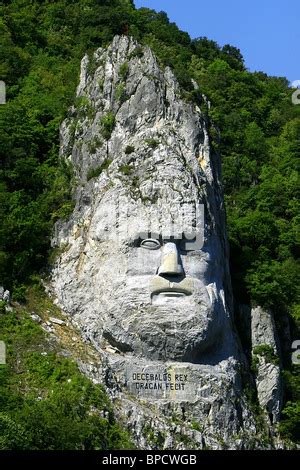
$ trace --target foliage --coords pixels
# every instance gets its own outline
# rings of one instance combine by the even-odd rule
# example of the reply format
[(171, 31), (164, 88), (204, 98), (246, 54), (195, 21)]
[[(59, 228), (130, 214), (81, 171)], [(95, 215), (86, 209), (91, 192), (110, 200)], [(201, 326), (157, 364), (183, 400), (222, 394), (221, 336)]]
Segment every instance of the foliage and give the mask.
[(113, 112), (109, 111), (108, 113), (101, 118), (102, 129), (101, 132), (104, 138), (107, 140), (111, 137), (111, 134), (114, 128), (115, 124), (115, 116)]
[(129, 146), (126, 146), (125, 150), (125, 154), (128, 155), (134, 152), (135, 151), (135, 147), (133, 146), (127, 145)]
[(0, 365), (0, 450), (77, 450), (117, 449), (132, 448), (128, 435), (115, 421), (109, 400), (101, 386), (95, 385), (80, 373), (75, 363), (61, 355), (59, 351), (50, 351), (41, 328), (32, 321), (25, 311), (13, 311), (0, 317), (1, 336), (8, 346), (8, 365)]
[(120, 102), (120, 105), (128, 99), (128, 97), (126, 93), (126, 88), (124, 84), (122, 83), (120, 83), (120, 84), (116, 86), (115, 95), (116, 100)]
[(150, 139), (145, 139), (145, 143), (150, 147), (154, 149), (159, 145), (159, 141), (158, 140), (153, 138), (148, 138)]
[(127, 176), (131, 174), (133, 170), (134, 169), (130, 166), (126, 164), (124, 165), (120, 165), (119, 167), (119, 171), (123, 174)]
[(91, 154), (95, 154), (98, 148), (100, 148), (103, 144), (103, 142), (100, 138), (96, 137), (92, 139), (88, 142), (88, 150)]
[(203, 425), (199, 424), (201, 423), (196, 422), (192, 422), (191, 425), (191, 429), (195, 430), (199, 432), (203, 432)]
[(88, 181), (93, 178), (98, 177), (102, 172), (108, 168), (112, 161), (113, 160), (107, 159), (98, 167), (89, 169), (88, 173), (87, 174), (87, 179)]
[(285, 419), (280, 423), (280, 430), (283, 436), (289, 439), (299, 443), (300, 441), (300, 401), (295, 402), (287, 402), (286, 406), (283, 411), (283, 415)]
[(283, 411), (283, 419), (280, 424), (279, 429), (284, 438), (300, 443), (300, 370), (299, 365), (294, 365), (290, 371), (285, 371), (284, 376), (286, 385), (287, 403)]
[(128, 73), (129, 67), (129, 66), (128, 62), (124, 62), (121, 66), (119, 70), (119, 75), (121, 76), (122, 80), (124, 80), (125, 82)]
[(140, 58), (142, 58), (144, 54), (142, 47), (139, 46), (135, 48), (129, 55), (129, 60), (135, 57)]
[(26, 302), (26, 289), (27, 289), (25, 285), (20, 285), (14, 289), (13, 296), (13, 300), (19, 302), (23, 303)]
[(29, 449), (29, 444), (27, 435), (25, 430), (23, 426), (12, 419), (8, 414), (0, 412), (0, 450), (16, 449), (23, 450)]
[(277, 355), (275, 354), (274, 349), (273, 347), (267, 344), (259, 344), (261, 345), (255, 347), (253, 350), (253, 356), (254, 354), (252, 365), (258, 365), (257, 358), (258, 360), (257, 356), (260, 356), (264, 357), (266, 362), (275, 364), (279, 365), (279, 359)]

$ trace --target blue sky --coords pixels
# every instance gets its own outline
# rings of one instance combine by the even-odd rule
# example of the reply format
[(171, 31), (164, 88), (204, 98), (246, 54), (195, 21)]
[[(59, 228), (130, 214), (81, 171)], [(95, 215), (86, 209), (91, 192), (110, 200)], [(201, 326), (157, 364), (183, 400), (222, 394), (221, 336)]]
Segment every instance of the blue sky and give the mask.
[(137, 8), (143, 6), (159, 11), (164, 11), (168, 14), (170, 21), (175, 22), (181, 30), (188, 32), (192, 38), (203, 36), (216, 41), (221, 46), (227, 43), (239, 48), (244, 56), (246, 67), (252, 71), (262, 71), (270, 75), (287, 77), (290, 82), (300, 79), (300, 0), (207, 0), (134, 0)]

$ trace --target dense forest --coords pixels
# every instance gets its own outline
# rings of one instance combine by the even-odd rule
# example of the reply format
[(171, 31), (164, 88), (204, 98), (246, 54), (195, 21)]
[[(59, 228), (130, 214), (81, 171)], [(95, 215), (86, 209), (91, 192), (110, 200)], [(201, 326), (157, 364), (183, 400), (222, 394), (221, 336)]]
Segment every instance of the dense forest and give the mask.
[[(51, 256), (50, 237), (53, 224), (72, 210), (72, 171), (58, 157), (59, 127), (74, 99), (79, 76), (80, 60), (86, 52), (91, 53), (98, 47), (107, 45), (116, 33), (130, 35), (152, 48), (162, 66), (170, 66), (180, 81), (185, 99), (195, 102), (208, 114), (212, 147), (221, 155), (231, 257), (231, 272), (236, 302), (272, 308), (280, 332), (285, 319), (289, 318), (292, 330), (292, 339), (300, 339), (299, 278), (299, 199), (298, 166), (300, 151), (300, 106), (292, 104), (292, 91), (286, 78), (270, 77), (261, 72), (249, 73), (240, 51), (231, 45), (220, 47), (217, 43), (201, 36), (193, 40), (170, 21), (164, 12), (157, 13), (146, 8), (136, 9), (131, 0), (13, 0), (0, 2), (0, 79), (7, 84), (7, 103), (0, 106), (0, 284), (11, 290), (16, 301), (25, 302), (28, 287), (37, 283)], [(290, 364), (291, 351), (286, 349), (284, 356), (286, 401), (281, 428), (283, 436), (300, 442), (300, 382), (299, 365)], [(28, 403), (19, 402), (21, 395), (9, 397), (0, 393), (0, 448), (8, 448), (1, 441), (2, 429), (10, 429), (15, 437), (21, 432), (19, 422), (43, 418), (43, 405), (38, 403), (31, 409)], [(86, 386), (83, 417), (88, 421), (86, 426), (94, 426), (84, 414), (100, 390), (90, 389), (78, 376), (71, 399), (75, 399), (81, 388)], [(61, 420), (57, 403), (61, 398), (58, 390), (46, 411)], [(29, 443), (37, 448), (48, 448), (42, 437), (40, 441), (28, 432)], [(12, 380), (2, 366), (0, 387)], [(70, 365), (52, 359), (52, 366), (62, 370)], [(17, 331), (17, 319), (10, 318), (12, 331)], [(7, 321), (0, 316), (0, 328), (8, 328)], [(202, 95), (206, 95), (211, 104), (208, 112)], [(195, 91), (191, 79), (196, 80), (200, 91)], [(84, 448), (85, 437), (75, 445)], [(18, 415), (11, 410), (22, 407)], [(30, 367), (37, 368), (32, 357)], [(100, 447), (91, 443), (88, 448)], [(65, 447), (73, 447), (72, 440)], [(55, 442), (48, 446), (55, 448)]]

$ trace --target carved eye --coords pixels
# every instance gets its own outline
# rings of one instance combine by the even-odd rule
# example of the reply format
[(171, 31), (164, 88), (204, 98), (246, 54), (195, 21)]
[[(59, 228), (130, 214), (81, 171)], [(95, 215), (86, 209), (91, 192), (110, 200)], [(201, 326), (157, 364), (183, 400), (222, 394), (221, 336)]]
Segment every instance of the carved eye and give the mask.
[(159, 248), (161, 246), (159, 241), (155, 239), (144, 239), (140, 244), (141, 247), (150, 250), (155, 250)]

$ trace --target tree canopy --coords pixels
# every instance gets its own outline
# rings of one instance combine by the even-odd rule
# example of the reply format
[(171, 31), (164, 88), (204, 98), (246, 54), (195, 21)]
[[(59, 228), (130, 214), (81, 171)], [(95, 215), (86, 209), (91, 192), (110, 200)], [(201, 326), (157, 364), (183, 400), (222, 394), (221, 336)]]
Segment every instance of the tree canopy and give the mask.
[[(136, 9), (131, 0), (47, 0), (43, 1), (9, 0), (0, 2), (0, 80), (5, 80), (7, 87), (7, 105), (0, 105), (0, 284), (18, 293), (23, 284), (29, 284), (34, 275), (47, 265), (50, 249), (50, 234), (55, 221), (68, 215), (72, 209), (72, 170), (58, 158), (59, 127), (74, 99), (76, 86), (78, 82), (80, 61), (84, 54), (109, 43), (115, 34), (129, 34), (151, 47), (162, 65), (173, 69), (183, 89), (185, 98), (196, 102), (207, 113), (211, 123), (210, 133), (212, 147), (221, 154), (231, 256), (231, 273), (235, 297), (238, 302), (257, 303), (274, 311), (279, 328), (283, 316), (290, 318), (294, 338), (299, 334), (299, 263), (299, 192), (298, 175), (300, 123), (300, 106), (293, 105), (291, 99), (292, 92), (285, 78), (271, 77), (261, 72), (250, 73), (246, 68), (241, 52), (231, 45), (220, 46), (215, 42), (203, 37), (193, 40), (170, 21), (164, 12), (156, 12), (147, 8)], [(0, 426), (7, 426), (16, 437), (23, 432), (3, 416)], [(209, 111), (203, 104), (202, 94), (207, 96), (211, 104)], [(200, 93), (194, 93), (192, 78), (198, 83)], [(292, 409), (290, 404), (285, 415), (291, 420)], [(286, 367), (289, 362), (287, 350)]]

